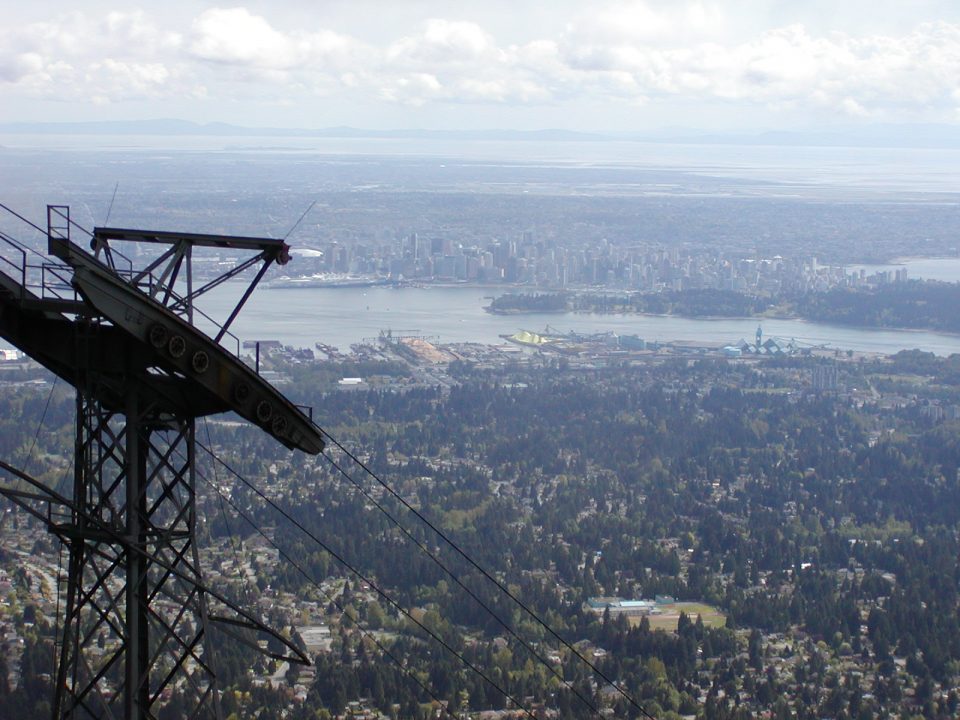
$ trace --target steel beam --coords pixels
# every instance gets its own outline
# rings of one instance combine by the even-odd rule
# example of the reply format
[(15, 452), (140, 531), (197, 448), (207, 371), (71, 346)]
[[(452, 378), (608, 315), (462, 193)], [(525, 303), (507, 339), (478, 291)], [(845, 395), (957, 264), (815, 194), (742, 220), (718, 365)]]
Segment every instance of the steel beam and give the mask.
[[(260, 271), (226, 322), (228, 327), (269, 265), (288, 260), (286, 243), (271, 239), (97, 228), (92, 235), (93, 256), (71, 242), (72, 223), (67, 206), (48, 206), (47, 231), (49, 252), (64, 262), (51, 273), (60, 284), (48, 295), (46, 286), (36, 294), (27, 289), (26, 252), (19, 248), (22, 265), (0, 275), (0, 334), (76, 387), (75, 471), (72, 497), (64, 497), (0, 461), (0, 470), (14, 477), (13, 483), (0, 482), (0, 493), (43, 521), (69, 550), (66, 603), (62, 619), (53, 705), (54, 718), (154, 720), (172, 692), (184, 701), (186, 718), (220, 718), (210, 622), (224, 623), (223, 632), (249, 643), (243, 629), (279, 640), (291, 653), (282, 659), (306, 664), (306, 658), (287, 641), (202, 582), (196, 539), (195, 417), (231, 409), (250, 419), (285, 445), (316, 454), (324, 445), (319, 430), (286, 398), (218, 344), (223, 332), (213, 339), (193, 328), (193, 292), (192, 249), (196, 245), (258, 252), (240, 267), (261, 263)], [(125, 260), (110, 241), (168, 243), (172, 248), (143, 272), (117, 271), (117, 259)], [(174, 291), (182, 270), (186, 278), (186, 294)], [(158, 279), (150, 274), (167, 262)], [(207, 611), (212, 597), (216, 613)]]

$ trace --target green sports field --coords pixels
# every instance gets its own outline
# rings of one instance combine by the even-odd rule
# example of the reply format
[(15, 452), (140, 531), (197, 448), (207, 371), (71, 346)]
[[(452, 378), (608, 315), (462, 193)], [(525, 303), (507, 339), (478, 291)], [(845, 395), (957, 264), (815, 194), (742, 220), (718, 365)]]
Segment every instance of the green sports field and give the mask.
[[(701, 616), (705, 625), (711, 627), (723, 627), (726, 622), (726, 616), (714, 607), (703, 603), (689, 602), (678, 602), (657, 606), (661, 613), (648, 616), (651, 629), (661, 629), (667, 631), (676, 631), (680, 613), (685, 612), (692, 621), (696, 620), (697, 615)], [(636, 625), (640, 624), (641, 617), (630, 618), (631, 624)]]

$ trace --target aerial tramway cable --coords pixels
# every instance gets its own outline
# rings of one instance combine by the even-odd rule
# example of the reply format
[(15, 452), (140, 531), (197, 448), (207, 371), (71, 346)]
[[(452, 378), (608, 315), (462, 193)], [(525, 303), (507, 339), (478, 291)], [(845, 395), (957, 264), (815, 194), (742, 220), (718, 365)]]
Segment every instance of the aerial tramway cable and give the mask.
[(109, 205), (107, 211), (104, 223), (105, 226), (109, 224), (109, 221), (117, 194), (119, 186), (119, 181), (117, 181), (115, 185)]
[[(332, 457), (324, 450), (323, 455), (333, 468), (345, 478), (377, 509), (383, 514), (422, 552), (426, 555), (485, 611), (545, 667), (593, 713), (599, 716), (600, 712), (596, 705), (566, 679), (539, 653), (470, 588), (432, 552), (420, 541), (387, 509), (377, 500)], [(420, 513), (361, 461), (326, 431), (321, 432), (348, 457), (396, 498), (484, 576), (547, 630), (576, 657), (619, 693), (639, 712), (649, 720), (657, 720), (618, 685), (554, 631), (539, 615), (494, 578), (451, 539)], [(203, 449), (290, 521), (327, 551), (333, 553), (306, 529), (289, 516), (209, 449), (200, 445)], [(336, 558), (353, 572), (358, 572), (341, 559)], [(384, 598), (403, 612), (390, 597)], [(379, 594), (380, 589), (371, 584)]]
[[(242, 551), (242, 541), (234, 542), (235, 538), (228, 519), (225, 507), (224, 496), (219, 490), (219, 479), (216, 464), (212, 465), (213, 479), (212, 487), (217, 491), (219, 498), (219, 505), (225, 528), (230, 538), (230, 542), (238, 569), (241, 565)], [(250, 585), (249, 579), (244, 572), (241, 576), (242, 591), (244, 595), (244, 601), (248, 601), (253, 595)], [(212, 444), (209, 427), (205, 417), (204, 420), (204, 427), (206, 434), (208, 444)], [(209, 484), (211, 484), (208, 478), (202, 477)], [(256, 526), (254, 529), (259, 530)]]
[(201, 448), (274, 510), (326, 552), (356, 577), (365, 583), (390, 605), (406, 617), (442, 647), (456, 658), (467, 668), (475, 673), (533, 720), (538, 719), (522, 702), (501, 687), (480, 668), (453, 647), (449, 643), (427, 627), (369, 577), (356, 568), (315, 534), (243, 476), (210, 449), (198, 442), (197, 446)]
[(588, 667), (598, 677), (612, 687), (636, 710), (649, 720), (657, 720), (645, 709), (625, 690), (585, 657), (570, 643), (563, 638), (533, 610), (497, 579), (481, 566), (453, 540), (412, 505), (328, 432), (318, 427), (325, 437), (375, 481), (426, 526), (430, 529), (483, 576), (509, 598), (530, 617)]
[[(316, 430), (326, 437), (348, 457), (483, 576), (590, 669), (616, 691), (646, 718), (655, 719), (625, 691), (558, 634), (534, 611), (474, 560), (447, 535), (415, 508), (330, 434), (315, 425)], [(365, 582), (379, 595), (469, 668), (530, 717), (536, 717), (524, 705), (502, 688), (467, 658), (413, 616), (375, 583), (361, 573), (287, 512), (200, 443), (197, 443), (265, 502), (356, 576)], [(600, 714), (596, 706), (569, 683), (541, 656), (450, 570), (421, 542), (378, 502), (331, 457), (325, 453), (326, 459), (383, 513), (424, 553), (453, 580), (513, 637), (523, 645), (540, 663), (549, 669), (586, 705), (595, 713)], [(0, 203), (0, 208), (7, 210), (40, 232), (43, 230)], [(67, 227), (75, 227), (89, 235), (93, 235), (66, 216)], [(313, 207), (313, 202), (297, 221), (290, 232), (296, 228)], [(32, 456), (39, 434), (39, 430), (28, 453)], [(45, 416), (53, 391), (52, 387), (44, 412)]]
[(59, 377), (54, 374), (54, 379), (49, 390), (45, 404), (33, 438), (30, 446), (26, 453), (24, 458), (21, 464), (23, 468), (24, 472), (29, 472), (29, 465), (38, 441), (40, 433), (43, 427), (47, 413), (49, 409), (52, 397), (58, 383)]
[(262, 538), (291, 566), (309, 583), (315, 588), (347, 618), (351, 621), (364, 637), (370, 639), (376, 646), (387, 657), (408, 677), (414, 681), (428, 696), (440, 705), (449, 717), (456, 718), (445, 706), (445, 702), (434, 693), (432, 689), (409, 668), (405, 667), (403, 661), (395, 655), (368, 630), (361, 625), (359, 619), (351, 615), (336, 597), (332, 595), (275, 541), (268, 536), (256, 523), (251, 517), (234, 503), (230, 497), (225, 494), (219, 486), (204, 475), (198, 472), (198, 476), (205, 482), (212, 487), (219, 497), (221, 504), (226, 503)]
[(283, 237), (284, 240), (288, 239), (289, 237), (300, 224), (316, 204), (317, 200), (314, 200), (301, 215), (295, 223), (290, 229)]
[(523, 638), (484, 601), (472, 590), (428, 548), (394, 517), (392, 513), (378, 501), (338, 463), (325, 450), (322, 454), (334, 468), (356, 488), (366, 499), (392, 522), (405, 536), (466, 593), (488, 614), (559, 680), (569, 690), (595, 714), (600, 717), (599, 708), (569, 681), (527, 641)]

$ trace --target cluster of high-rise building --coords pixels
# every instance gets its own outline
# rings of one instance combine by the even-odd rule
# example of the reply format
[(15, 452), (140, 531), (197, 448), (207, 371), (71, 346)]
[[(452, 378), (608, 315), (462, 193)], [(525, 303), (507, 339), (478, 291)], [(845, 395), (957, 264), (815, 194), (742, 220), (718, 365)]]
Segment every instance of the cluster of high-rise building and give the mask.
[(627, 247), (605, 241), (574, 248), (560, 246), (527, 231), (516, 239), (466, 245), (446, 237), (428, 237), (415, 232), (388, 243), (350, 245), (332, 242), (320, 251), (298, 257), (297, 272), (304, 275), (331, 273), (397, 281), (517, 284), (553, 289), (590, 286), (647, 291), (701, 289), (705, 288), (748, 292), (823, 291), (834, 286), (906, 279), (904, 270), (888, 277), (868, 276), (863, 272), (848, 274), (842, 266), (819, 264), (816, 258), (748, 257), (676, 248)]

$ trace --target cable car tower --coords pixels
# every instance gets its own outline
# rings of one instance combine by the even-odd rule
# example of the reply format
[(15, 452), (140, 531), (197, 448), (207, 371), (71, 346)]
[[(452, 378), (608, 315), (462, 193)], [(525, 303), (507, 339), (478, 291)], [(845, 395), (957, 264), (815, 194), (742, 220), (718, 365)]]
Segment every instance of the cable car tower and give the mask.
[[(196, 418), (233, 410), (290, 448), (314, 454), (324, 449), (320, 430), (294, 405), (238, 358), (239, 345), (228, 329), (269, 267), (289, 260), (288, 245), (277, 239), (103, 228), (92, 230), (89, 251), (70, 240), (77, 227), (65, 206), (47, 206), (48, 259), (31, 264), (32, 250), (0, 231), (0, 335), (76, 388), (76, 433), (72, 492), (62, 494), (6, 463), (0, 461), (0, 492), (46, 524), (69, 551), (66, 599), (58, 632), (53, 717), (154, 719), (172, 695), (178, 698), (184, 718), (220, 718), (212, 628), (259, 648), (255, 637), (272, 637), (285, 651), (268, 655), (293, 662), (308, 662), (298, 649), (251, 614), (203, 582), (196, 543)], [(210, 334), (199, 329), (211, 324), (194, 304), (201, 295), (255, 267), (256, 272), (225, 321)], [(192, 263), (194, 248), (218, 248), (247, 254), (245, 260), (197, 284)], [(136, 247), (136, 257), (150, 257), (137, 269), (119, 247)]]

